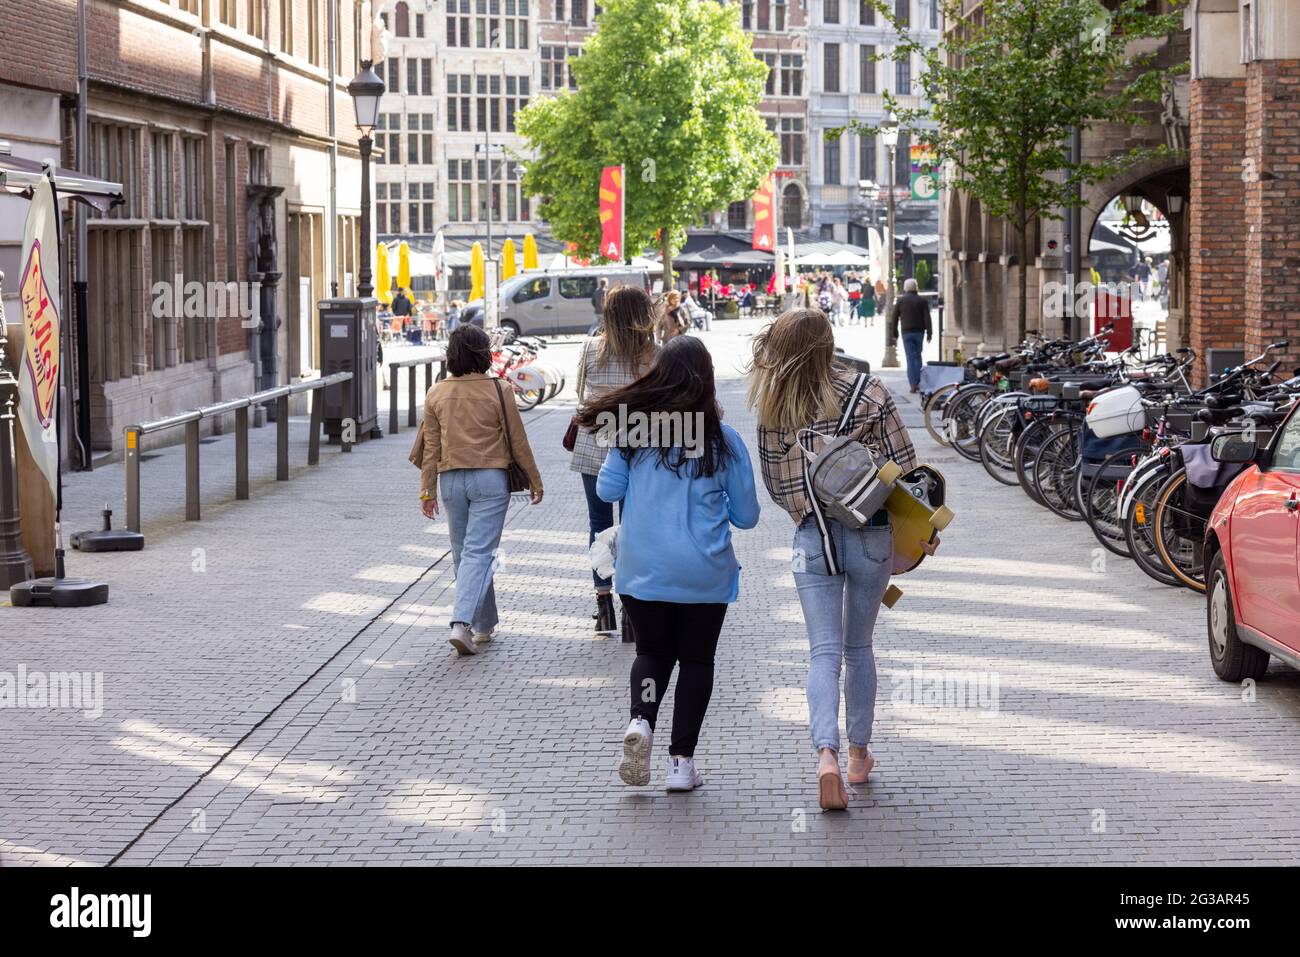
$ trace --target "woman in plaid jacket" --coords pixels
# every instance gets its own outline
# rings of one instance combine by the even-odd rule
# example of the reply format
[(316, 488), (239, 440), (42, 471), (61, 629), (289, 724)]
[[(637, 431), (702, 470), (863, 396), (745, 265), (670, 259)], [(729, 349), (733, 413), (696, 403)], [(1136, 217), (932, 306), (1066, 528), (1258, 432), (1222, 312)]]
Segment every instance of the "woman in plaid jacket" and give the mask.
[(915, 451), (887, 387), (875, 376), (860, 382), (858, 375), (834, 364), (834, 332), (824, 312), (816, 309), (797, 309), (784, 313), (754, 339), (749, 398), (758, 420), (758, 447), (764, 482), (772, 499), (786, 510), (796, 524), (792, 566), (810, 642), (810, 666), (807, 684), (811, 734), (818, 756), (819, 796), (823, 809), (847, 809), (847, 796), (839, 768), (839, 686), (842, 661), (845, 665), (845, 701), (850, 752), (847, 772), (851, 784), (865, 784), (874, 761), (870, 747), (877, 682), (872, 636), (877, 612), (892, 571), (892, 537), (888, 514), (882, 509), (864, 528), (848, 529), (814, 511), (798, 439), (800, 430), (811, 429), (828, 436), (835, 432), (847, 407), (853, 409), (842, 434), (849, 435), (896, 462), (905, 472), (916, 465)]
[[(577, 397), (580, 406), (596, 401), (608, 393), (631, 383), (648, 370), (657, 351), (653, 338), (654, 308), (649, 294), (640, 287), (618, 286), (609, 291), (604, 301), (603, 321), (597, 333), (584, 341), (578, 364)], [(586, 496), (589, 518), (589, 545), (596, 535), (614, 525), (613, 503), (603, 502), (596, 493), (596, 481), (609, 449), (600, 443), (592, 430), (580, 427), (577, 432), (570, 469), (581, 474)], [(595, 633), (612, 634), (619, 630), (611, 592), (612, 581), (593, 572), (596, 595)]]

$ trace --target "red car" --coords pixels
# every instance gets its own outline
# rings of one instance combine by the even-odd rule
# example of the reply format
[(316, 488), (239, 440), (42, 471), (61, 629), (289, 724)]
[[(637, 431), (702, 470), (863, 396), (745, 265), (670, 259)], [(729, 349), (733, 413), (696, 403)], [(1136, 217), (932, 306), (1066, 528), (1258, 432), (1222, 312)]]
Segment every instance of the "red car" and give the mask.
[(1216, 438), (1211, 451), (1217, 461), (1248, 463), (1244, 471), (1227, 486), (1213, 511), (1207, 526), (1204, 555), (1207, 572), (1207, 621), (1212, 664), (1218, 677), (1234, 682), (1263, 675), (1272, 656), (1300, 669), (1300, 405), (1274, 434), (1267, 446), (1259, 447), (1244, 435), (1223, 435)]

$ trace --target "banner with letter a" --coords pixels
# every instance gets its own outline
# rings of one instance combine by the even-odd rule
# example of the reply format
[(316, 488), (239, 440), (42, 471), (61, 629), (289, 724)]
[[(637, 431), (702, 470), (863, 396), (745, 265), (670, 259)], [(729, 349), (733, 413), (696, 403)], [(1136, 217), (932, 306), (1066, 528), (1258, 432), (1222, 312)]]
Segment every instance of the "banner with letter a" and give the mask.
[(767, 174), (753, 196), (754, 225), (753, 229), (752, 248), (765, 251), (774, 251), (776, 244), (776, 234), (773, 175)]
[(24, 231), (19, 288), (25, 348), (20, 361), (18, 418), (32, 456), (54, 492), (57, 482), (58, 460), (57, 426), (60, 352), (58, 213), (52, 184), (44, 176), (34, 188)]
[(599, 191), (599, 217), (601, 228), (600, 256), (606, 259), (618, 261), (623, 259), (624, 233), (624, 187), (623, 166), (604, 166), (601, 176)]

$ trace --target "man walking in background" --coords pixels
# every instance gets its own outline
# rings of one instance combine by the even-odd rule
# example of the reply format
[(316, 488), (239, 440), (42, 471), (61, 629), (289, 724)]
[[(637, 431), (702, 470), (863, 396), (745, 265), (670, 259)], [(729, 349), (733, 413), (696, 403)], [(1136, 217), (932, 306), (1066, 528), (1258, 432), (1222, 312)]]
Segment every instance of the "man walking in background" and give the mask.
[(588, 333), (589, 337), (595, 335), (603, 317), (603, 310), (608, 284), (608, 279), (602, 277), (598, 282), (591, 298), (594, 311), (594, 318)]
[(922, 344), (932, 338), (931, 322), (929, 304), (918, 292), (918, 284), (914, 278), (907, 278), (904, 283), (904, 292), (897, 300), (894, 311), (895, 335), (899, 334), (900, 327), (907, 365), (907, 372), (911, 393), (918, 393), (922, 362)]

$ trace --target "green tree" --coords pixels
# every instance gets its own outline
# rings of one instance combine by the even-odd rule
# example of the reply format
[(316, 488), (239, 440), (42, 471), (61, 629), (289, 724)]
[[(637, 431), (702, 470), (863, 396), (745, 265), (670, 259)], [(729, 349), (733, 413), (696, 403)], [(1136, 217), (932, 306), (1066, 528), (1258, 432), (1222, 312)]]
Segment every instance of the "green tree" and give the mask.
[[(1159, 100), (1166, 81), (1186, 64), (1155, 69), (1156, 45), (1143, 40), (1166, 37), (1182, 28), (1180, 12), (1151, 13), (1149, 0), (1112, 0), (1106, 6), (1096, 0), (983, 0), (980, 17), (963, 20), (960, 0), (941, 0), (949, 31), (939, 48), (926, 48), (895, 18), (892, 3), (872, 0), (878, 11), (899, 31), (900, 41), (883, 59), (919, 58), (924, 66), (918, 80), (929, 107), (904, 108), (888, 93), (886, 99), (903, 129), (929, 144), (946, 171), (945, 186), (975, 196), (987, 213), (1006, 219), (1016, 231), (1019, 290), (1018, 331), (1022, 339), (1026, 331), (1028, 228), (1037, 218), (1060, 219), (1064, 208), (1079, 206), (1079, 188), (1111, 177), (1127, 166), (1165, 151), (1161, 148), (1136, 148), (1094, 163), (1071, 157), (1071, 133), (1101, 124), (1132, 124), (1144, 121), (1142, 106)], [(860, 134), (874, 135), (880, 129), (870, 124), (850, 124)]]
[(622, 163), (625, 169), (625, 249), (631, 251), (654, 245), (662, 251), (665, 289), (671, 284), (673, 252), (684, 242), (686, 228), (731, 202), (747, 198), (777, 163), (777, 143), (758, 112), (767, 73), (766, 65), (754, 57), (748, 36), (740, 28), (738, 5), (701, 0), (608, 0), (580, 57), (570, 62), (578, 89), (532, 101), (518, 116), (518, 127), (537, 157), (526, 163), (524, 190), (541, 198), (537, 213), (550, 223), (556, 239), (576, 244), (580, 256), (594, 255), (600, 241), (597, 194), (601, 167)]
[(915, 278), (921, 291), (925, 291), (928, 288), (930, 280), (930, 269), (926, 260), (920, 260), (916, 265), (914, 278)]

